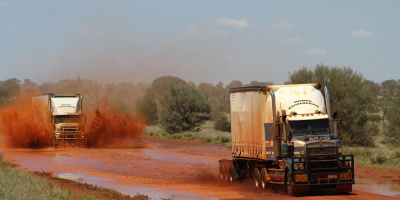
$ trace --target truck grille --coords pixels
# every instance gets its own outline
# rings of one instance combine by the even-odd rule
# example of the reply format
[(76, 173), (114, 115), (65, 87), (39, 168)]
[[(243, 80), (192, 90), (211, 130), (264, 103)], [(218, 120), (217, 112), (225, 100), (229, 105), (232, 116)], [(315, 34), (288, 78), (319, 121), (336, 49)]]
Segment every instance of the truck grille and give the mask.
[(69, 132), (77, 132), (78, 131), (78, 127), (67, 127), (69, 128), (66, 127), (62, 129), (64, 130), (62, 131)]
[(311, 173), (324, 173), (331, 172), (333, 173), (338, 171), (338, 163), (337, 152), (336, 147), (309, 147), (311, 148), (307, 148), (307, 153), (309, 158), (309, 162)]

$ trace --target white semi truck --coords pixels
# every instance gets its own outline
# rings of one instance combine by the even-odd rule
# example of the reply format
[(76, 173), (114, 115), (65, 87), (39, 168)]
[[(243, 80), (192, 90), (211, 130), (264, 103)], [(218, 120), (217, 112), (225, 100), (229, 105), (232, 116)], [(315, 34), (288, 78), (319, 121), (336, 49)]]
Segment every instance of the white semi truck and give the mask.
[(50, 121), (53, 127), (53, 147), (68, 146), (87, 146), (87, 134), (85, 130), (85, 120), (84, 116), (82, 112), (82, 96), (79, 94), (46, 94), (39, 96), (33, 98), (37, 100), (40, 100), (46, 104), (48, 109)]
[(309, 192), (310, 188), (327, 187), (336, 188), (337, 192), (350, 192), (354, 183), (354, 155), (344, 155), (338, 135), (338, 121), (335, 113), (331, 112), (328, 89), (325, 87), (325, 98), (321, 93), (319, 84), (298, 84), (294, 85), (283, 85), (261, 86), (234, 88), (230, 90), (231, 128), (232, 140), (232, 151), (233, 159), (220, 160), (220, 177), (232, 182), (234, 179), (245, 178), (252, 178), (256, 187), (265, 188), (272, 185), (283, 185), (287, 194), (296, 194), (304, 192)]

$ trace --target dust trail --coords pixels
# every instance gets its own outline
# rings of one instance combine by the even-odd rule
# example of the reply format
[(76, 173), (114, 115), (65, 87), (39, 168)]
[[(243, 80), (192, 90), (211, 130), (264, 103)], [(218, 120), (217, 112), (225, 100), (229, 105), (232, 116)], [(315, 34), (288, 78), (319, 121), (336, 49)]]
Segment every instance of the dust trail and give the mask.
[(136, 138), (140, 137), (144, 131), (146, 127), (146, 123), (143, 117), (126, 113), (122, 114), (118, 114), (114, 106), (110, 104), (108, 100), (104, 99), (101, 107), (94, 110), (94, 113), (88, 128), (88, 147), (119, 147), (119, 142), (129, 139)]
[(52, 146), (52, 129), (46, 105), (39, 101), (32, 101), (32, 97), (37, 93), (31, 93), (30, 95), (26, 95), (17, 99), (10, 105), (5, 107), (0, 110), (0, 126), (1, 132), (5, 140), (5, 145), (10, 148), (43, 148)]

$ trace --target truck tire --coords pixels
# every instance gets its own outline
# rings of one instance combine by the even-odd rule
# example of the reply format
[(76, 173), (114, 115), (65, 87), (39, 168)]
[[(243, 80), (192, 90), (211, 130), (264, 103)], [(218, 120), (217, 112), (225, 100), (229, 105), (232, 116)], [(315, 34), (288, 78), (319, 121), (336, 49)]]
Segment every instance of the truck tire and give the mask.
[(293, 181), (289, 172), (290, 171), (286, 171), (285, 189), (287, 194), (290, 195), (294, 195), (293, 186)]
[(220, 169), (219, 169), (221, 181), (222, 180), (225, 178), (225, 172), (224, 174), (225, 169), (224, 171), (225, 166), (224, 168), (224, 163), (222, 162), (220, 162)]
[(254, 169), (253, 178), (255, 186), (260, 188), (261, 186), (261, 174), (259, 169), (257, 168)]
[(233, 163), (230, 163), (229, 168), (228, 177), (228, 181), (232, 183), (234, 181), (233, 174)]
[(267, 187), (267, 173), (268, 173), (266, 169), (267, 168), (262, 168), (261, 171), (261, 187), (262, 189), (266, 189)]

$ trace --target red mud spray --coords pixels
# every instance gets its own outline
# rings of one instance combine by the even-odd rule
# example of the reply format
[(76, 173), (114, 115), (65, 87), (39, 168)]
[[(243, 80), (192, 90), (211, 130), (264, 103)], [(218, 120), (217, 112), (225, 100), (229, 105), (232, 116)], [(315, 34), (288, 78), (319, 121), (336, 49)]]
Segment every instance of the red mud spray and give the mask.
[[(32, 97), (38, 94), (32, 94), (32, 95), (21, 97), (14, 101), (14, 103), (1, 109), (0, 112), (0, 132), (3, 136), (6, 146), (10, 148), (41, 148), (52, 147), (53, 141), (53, 128), (47, 106), (42, 101), (33, 101)], [(118, 147), (118, 141), (123, 141), (127, 139), (140, 137), (147, 126), (143, 117), (134, 115), (117, 113), (115, 108), (106, 100), (104, 100), (102, 106), (94, 109), (92, 116), (88, 121), (88, 147), (101, 147), (108, 146)]]
[(32, 101), (32, 95), (20, 97), (12, 104), (0, 110), (0, 130), (5, 140), (5, 144), (7, 147), (18, 148), (42, 148), (52, 146), (52, 125), (51, 125), (46, 105), (39, 101)]
[(111, 105), (107, 99), (104, 99), (102, 104), (99, 108), (95, 108), (88, 130), (88, 147), (119, 147), (118, 143), (130, 138), (137, 138), (142, 134), (146, 127), (146, 123), (143, 117), (134, 115), (126, 114), (119, 114), (113, 105)]

